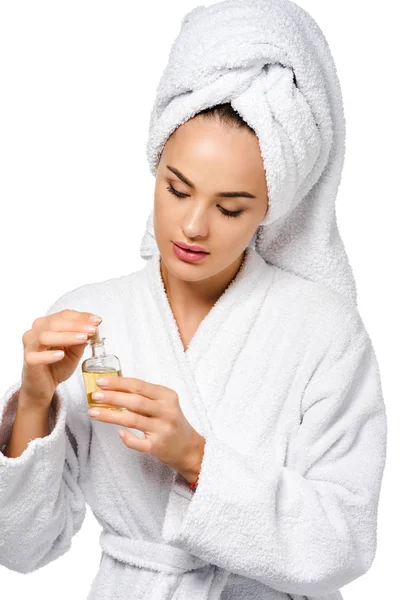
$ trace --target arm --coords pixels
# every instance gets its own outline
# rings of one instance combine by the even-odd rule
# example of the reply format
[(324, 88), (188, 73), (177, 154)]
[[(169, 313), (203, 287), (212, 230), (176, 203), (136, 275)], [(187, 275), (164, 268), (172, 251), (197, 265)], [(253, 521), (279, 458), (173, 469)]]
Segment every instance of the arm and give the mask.
[(185, 507), (185, 512), (177, 532), (166, 530), (163, 534), (166, 541), (184, 548), (204, 560), (287, 593), (316, 596), (332, 593), (366, 572), (371, 565), (376, 551), (377, 509), (386, 451), (386, 418), (376, 357), (370, 340), (365, 338), (360, 346), (360, 340), (325, 356), (306, 388), (303, 399), (303, 417), (291, 446), (290, 458), (285, 466), (275, 464), (273, 448), (266, 448), (266, 452), (245, 456), (214, 433), (207, 437), (197, 489)]
[(39, 437), (42, 438), (49, 434), (49, 410), (45, 408), (42, 412), (39, 408), (30, 408), (29, 398), (25, 396), (23, 391), (19, 390), (18, 395), (18, 399), (15, 419), (12, 426), (12, 431), (8, 442), (3, 451), (4, 456), (11, 458), (15, 458), (21, 455), (31, 440)]
[[(83, 493), (79, 484), (80, 470), (76, 448), (89, 444), (89, 433), (85, 430), (85, 440), (80, 429), (80, 440), (76, 439), (73, 433), (73, 401), (65, 381), (58, 386), (50, 408), (48, 428), (48, 434), (43, 430), (43, 437), (33, 437), (17, 457), (7, 457), (2, 453), (10, 442), (11, 432), (16, 419), (18, 398), (21, 385), (21, 380), (12, 385), (0, 401), (0, 529), (1, 533), (0, 554), (0, 564), (12, 570), (22, 573), (27, 573), (40, 568), (67, 552), (71, 545), (72, 538), (80, 528), (85, 517), (86, 505)], [(54, 305), (48, 311), (62, 310)]]

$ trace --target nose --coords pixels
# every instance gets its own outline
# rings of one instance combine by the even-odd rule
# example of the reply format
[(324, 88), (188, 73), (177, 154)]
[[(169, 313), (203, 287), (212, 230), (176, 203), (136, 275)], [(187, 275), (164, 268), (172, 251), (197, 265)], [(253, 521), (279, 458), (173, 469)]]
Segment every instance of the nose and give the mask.
[(186, 217), (184, 224), (182, 228), (185, 234), (189, 238), (204, 238), (208, 236), (209, 230), (208, 217), (207, 219), (206, 211), (201, 209), (202, 208), (198, 207), (190, 211), (190, 212)]

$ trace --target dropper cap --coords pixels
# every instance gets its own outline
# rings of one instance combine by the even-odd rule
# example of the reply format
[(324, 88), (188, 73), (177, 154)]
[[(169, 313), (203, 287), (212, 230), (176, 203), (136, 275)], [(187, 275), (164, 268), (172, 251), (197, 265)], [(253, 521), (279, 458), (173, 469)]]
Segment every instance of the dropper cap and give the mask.
[(98, 328), (97, 326), (94, 334), (87, 342), (88, 344), (95, 345), (103, 344), (103, 343), (106, 338), (100, 336), (99, 326)]

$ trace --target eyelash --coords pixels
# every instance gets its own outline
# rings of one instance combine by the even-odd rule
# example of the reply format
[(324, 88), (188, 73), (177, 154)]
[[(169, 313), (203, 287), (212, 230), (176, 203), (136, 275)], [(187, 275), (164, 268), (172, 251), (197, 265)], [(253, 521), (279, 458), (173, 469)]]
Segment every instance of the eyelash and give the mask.
[[(222, 214), (228, 217), (237, 217), (243, 212), (242, 210), (238, 211), (228, 211), (220, 206), (220, 210)], [(171, 184), (166, 188), (171, 194), (172, 194), (176, 196), (176, 197), (183, 198), (187, 197), (189, 195), (179, 193), (178, 191), (173, 188)]]

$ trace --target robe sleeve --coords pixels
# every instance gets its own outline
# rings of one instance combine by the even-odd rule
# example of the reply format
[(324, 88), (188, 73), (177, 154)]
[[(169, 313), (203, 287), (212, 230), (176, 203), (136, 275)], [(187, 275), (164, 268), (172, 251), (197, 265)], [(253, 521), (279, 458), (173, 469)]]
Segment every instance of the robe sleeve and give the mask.
[[(49, 435), (31, 440), (22, 454), (14, 458), (6, 457), (3, 452), (9, 440), (16, 413), (18, 397), (21, 384), (21, 379), (12, 385), (4, 395), (0, 403), (0, 564), (11, 570), (23, 573), (35, 571), (67, 552), (71, 545), (72, 538), (82, 526), (86, 511), (85, 499), (79, 484), (80, 470), (77, 451), (78, 441), (74, 435), (71, 420), (67, 418), (72, 400), (68, 393), (64, 382), (58, 386), (52, 401), (49, 418)], [(62, 308), (56, 303), (46, 312), (49, 314)], [(80, 448), (82, 452), (83, 439)]]
[(358, 340), (323, 356), (304, 390), (301, 421), (291, 441), (290, 457), (284, 466), (275, 463), (273, 448), (260, 446), (253, 455), (245, 455), (214, 432), (207, 437), (197, 488), (187, 503), (178, 528), (163, 539), (185, 549), (204, 560), (243, 576), (257, 580), (277, 590), (293, 594), (319, 596), (334, 592), (366, 572), (373, 562), (377, 541), (377, 511), (386, 454), (387, 423), (378, 365), (371, 341), (365, 336), (362, 343)]

